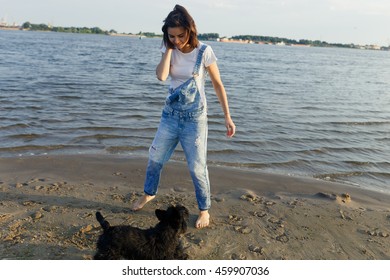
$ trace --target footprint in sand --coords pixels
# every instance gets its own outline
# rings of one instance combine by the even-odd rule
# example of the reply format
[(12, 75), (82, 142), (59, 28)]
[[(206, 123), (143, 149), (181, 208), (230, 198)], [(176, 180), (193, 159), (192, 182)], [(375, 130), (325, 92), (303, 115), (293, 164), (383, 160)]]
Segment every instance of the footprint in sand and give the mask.
[(0, 214), (0, 221), (4, 221), (10, 218), (11, 217), (13, 217), (9, 214)]
[(267, 213), (263, 211), (259, 212), (255, 211), (254, 212), (250, 212), (251, 215), (257, 217), (262, 218), (266, 216), (267, 214)]
[(289, 240), (288, 236), (285, 234), (283, 234), (278, 236), (277, 235), (276, 240), (281, 242), (283, 243), (287, 243)]
[(28, 180), (28, 184), (37, 183), (41, 182), (45, 182), (47, 180), (43, 178), (34, 178), (32, 179), (29, 181)]
[(250, 202), (254, 204), (260, 204), (264, 202), (264, 198), (251, 193), (247, 193), (249, 194), (245, 194), (240, 197), (241, 200), (244, 200)]
[(366, 230), (366, 233), (371, 236), (378, 237), (385, 237), (383, 238), (389, 237), (389, 234), (388, 233), (381, 230), (377, 228), (377, 229), (370, 230)]
[(22, 188), (28, 186), (28, 184), (26, 183), (16, 183), (15, 186), (15, 188)]
[(271, 217), (268, 219), (268, 223), (269, 222), (273, 224), (281, 224), (281, 221), (275, 217)]
[(30, 215), (34, 222), (35, 221), (36, 221), (42, 218), (43, 218), (43, 216), (42, 212), (38, 211), (36, 212), (35, 212)]
[(241, 217), (239, 217), (235, 215), (229, 215), (229, 218), (228, 223), (231, 225), (238, 224), (242, 222), (243, 220), (243, 218)]
[(257, 254), (262, 255), (264, 254), (264, 248), (263, 248), (259, 246), (253, 245), (249, 245), (248, 250), (249, 248), (249, 252), (250, 251)]
[(187, 240), (187, 242), (197, 245), (202, 246), (200, 245), (204, 244), (204, 240), (195, 236), (194, 233), (189, 233), (185, 235), (185, 236)]
[(234, 229), (235, 231), (240, 233), (243, 234), (250, 234), (253, 230), (248, 227), (244, 226), (235, 226)]
[(240, 233), (243, 234), (248, 234), (252, 232), (253, 230), (246, 226), (242, 226), (241, 224), (243, 220), (243, 218), (236, 215), (229, 215), (228, 224), (235, 226), (233, 227), (235, 231)]
[(234, 253), (231, 255), (231, 259), (234, 260), (246, 260), (247, 258), (244, 254), (240, 254)]
[(124, 202), (125, 201), (125, 197), (123, 195), (117, 194), (111, 194), (111, 199), (116, 201), (120, 201)]
[(35, 205), (42, 204), (41, 202), (31, 201), (26, 201), (22, 202), (22, 205), (28, 207), (37, 206)]

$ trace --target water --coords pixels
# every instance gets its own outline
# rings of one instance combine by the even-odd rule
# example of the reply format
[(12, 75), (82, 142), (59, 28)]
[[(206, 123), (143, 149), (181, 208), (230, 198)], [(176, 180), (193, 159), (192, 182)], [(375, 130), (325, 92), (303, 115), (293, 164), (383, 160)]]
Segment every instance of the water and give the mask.
[[(212, 89), (211, 82), (207, 82), (209, 109), (209, 164), (256, 169), (268, 172), (304, 176), (349, 183), (364, 188), (390, 193), (390, 52), (344, 49), (308, 48), (221, 43), (208, 41), (215, 51), (223, 80), (228, 93), (232, 116), (237, 126), (237, 135), (232, 139), (226, 138), (222, 111)], [(0, 31), (0, 157), (51, 154), (113, 154), (145, 156), (156, 130), (168, 86), (155, 78), (155, 68), (160, 58), (159, 48), (160, 40), (96, 35), (10, 31)], [(175, 160), (185, 160), (180, 147), (174, 155)]]

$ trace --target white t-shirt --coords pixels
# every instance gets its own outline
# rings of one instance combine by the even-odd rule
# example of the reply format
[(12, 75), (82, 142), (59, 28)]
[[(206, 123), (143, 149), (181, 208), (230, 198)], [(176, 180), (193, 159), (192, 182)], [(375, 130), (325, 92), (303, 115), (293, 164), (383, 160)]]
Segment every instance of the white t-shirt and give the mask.
[[(197, 48), (195, 48), (192, 52), (188, 53), (183, 53), (179, 50), (175, 48), (172, 52), (170, 71), (170, 88), (176, 88), (185, 82), (193, 76), (193, 72), (194, 68), (200, 48), (204, 44), (200, 42)], [(199, 75), (196, 79), (199, 91), (202, 97), (205, 101), (205, 92), (204, 87), (205, 81), (207, 74), (206, 68), (217, 61), (217, 59), (210, 45), (208, 45), (205, 50), (203, 54), (202, 61), (201, 65), (199, 69)], [(161, 50), (163, 53), (167, 50), (164, 45)]]

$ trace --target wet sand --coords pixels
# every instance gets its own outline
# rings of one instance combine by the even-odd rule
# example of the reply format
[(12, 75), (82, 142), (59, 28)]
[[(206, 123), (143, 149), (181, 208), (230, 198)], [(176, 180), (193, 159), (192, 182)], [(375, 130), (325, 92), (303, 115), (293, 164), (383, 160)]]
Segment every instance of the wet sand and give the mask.
[(0, 259), (86, 260), (91, 259), (95, 251), (95, 243), (101, 230), (94, 213), (99, 209), (113, 225), (123, 224), (147, 228), (158, 223), (153, 211), (157, 208), (165, 209), (169, 204), (184, 204), (190, 211), (190, 225), (188, 231), (182, 238), (183, 246), (191, 259), (220, 260), (240, 259), (281, 260), (285, 259), (304, 260), (315, 260), (320, 259), (337, 260), (352, 259), (357, 260), (390, 259), (390, 195), (359, 189), (355, 187), (307, 178), (301, 178), (219, 167), (209, 167), (212, 192), (211, 224), (208, 228), (199, 230), (194, 227), (198, 212), (191, 179), (184, 163), (170, 162), (164, 169), (158, 196), (143, 209), (137, 212), (130, 211), (130, 206), (142, 193), (146, 159), (129, 158), (114, 156), (85, 156), (40, 156), (42, 157), (0, 158)]

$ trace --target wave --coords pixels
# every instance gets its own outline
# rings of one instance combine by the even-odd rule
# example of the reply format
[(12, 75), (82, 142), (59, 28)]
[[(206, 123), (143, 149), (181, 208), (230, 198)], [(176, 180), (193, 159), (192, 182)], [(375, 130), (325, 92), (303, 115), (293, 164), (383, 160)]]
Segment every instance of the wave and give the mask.
[(344, 161), (344, 163), (357, 166), (371, 167), (369, 166), (375, 167), (379, 167), (385, 169), (387, 169), (387, 167), (390, 171), (390, 162), (382, 161), (383, 162), (379, 162), (363, 161), (365, 162), (359, 161)]
[(57, 145), (26, 145), (7, 147), (0, 147), (0, 153), (4, 156), (11, 156), (32, 155), (55, 154), (55, 155), (62, 154), (77, 154), (81, 153), (90, 152), (95, 153), (104, 151), (104, 145), (77, 145), (59, 144)]
[(7, 138), (14, 139), (31, 140), (40, 138), (44, 136), (45, 135), (32, 133), (30, 134), (21, 134), (11, 135), (7, 136)]
[(334, 125), (339, 125), (356, 126), (375, 126), (390, 125), (390, 121), (370, 121), (364, 122), (366, 121), (358, 122), (360, 121), (348, 122), (339, 122), (335, 121), (337, 122), (329, 122), (329, 124)]
[(358, 154), (365, 154), (370, 153), (381, 152), (380, 150), (376, 148), (360, 147), (322, 147), (320, 148), (308, 151), (314, 151), (315, 153), (332, 154), (332, 153), (337, 154), (343, 153)]
[(65, 95), (61, 96), (57, 96), (56, 98), (60, 100), (70, 101), (71, 100), (80, 100), (83, 98), (80, 96), (68, 95)]
[(352, 177), (355, 181), (357, 177), (363, 178), (362, 177), (366, 178), (370, 177), (370, 178), (382, 181), (383, 179), (388, 182), (390, 178), (390, 173), (382, 172), (374, 172), (354, 171), (350, 171), (346, 172), (330, 173), (316, 174), (312, 176), (315, 178), (325, 180), (330, 180), (339, 181), (337, 180), (349, 182)]
[(223, 150), (209, 150), (208, 153), (209, 155), (222, 154), (231, 154), (236, 152), (235, 150), (231, 149), (225, 149)]
[(26, 128), (30, 127), (29, 126), (28, 124), (21, 123), (17, 123), (15, 124), (4, 126), (0, 126), (0, 130), (9, 130), (23, 128), (21, 129)]
[(74, 138), (71, 142), (72, 144), (76, 143), (89, 142), (87, 141), (91, 139), (95, 140), (100, 141), (108, 139), (119, 139), (128, 138), (128, 136), (119, 135), (105, 134), (96, 134), (94, 135), (87, 135)]
[[(69, 146), (63, 145), (50, 145), (46, 146), (42, 145), (25, 145), (21, 146), (5, 147), (0, 147), (0, 151), (3, 152), (21, 152), (40, 151), (45, 151), (58, 150), (62, 150), (68, 147)], [(71, 147), (74, 148), (76, 147)]]
[(221, 161), (214, 161), (210, 160), (208, 161), (210, 165), (219, 166), (223, 166), (240, 168), (257, 169), (263, 169), (270, 166), (268, 165), (270, 164), (260, 163), (237, 163)]

